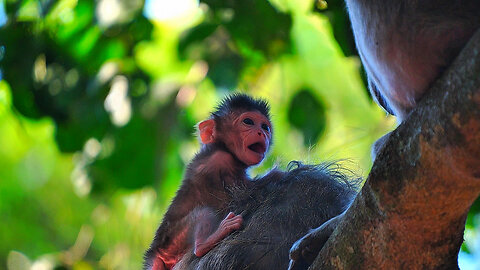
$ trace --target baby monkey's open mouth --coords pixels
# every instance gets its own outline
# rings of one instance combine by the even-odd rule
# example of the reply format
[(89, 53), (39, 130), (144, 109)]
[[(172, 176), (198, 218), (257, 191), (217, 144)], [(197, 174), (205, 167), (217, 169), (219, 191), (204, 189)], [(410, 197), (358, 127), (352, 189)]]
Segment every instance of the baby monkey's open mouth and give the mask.
[(261, 142), (257, 142), (257, 143), (252, 144), (248, 146), (249, 149), (257, 153), (261, 154), (265, 153), (266, 149), (266, 148), (265, 144)]

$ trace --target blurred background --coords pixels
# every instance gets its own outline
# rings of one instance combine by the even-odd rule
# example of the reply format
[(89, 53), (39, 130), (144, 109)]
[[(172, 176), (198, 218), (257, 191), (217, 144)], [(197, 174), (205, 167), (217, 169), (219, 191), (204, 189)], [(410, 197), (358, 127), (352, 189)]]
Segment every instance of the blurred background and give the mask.
[[(395, 119), (386, 115), (369, 96), (342, 1), (284, 0), (145, 0), (39, 0), (0, 0), (0, 269), (16, 270), (83, 269), (140, 269), (144, 252), (181, 180), (185, 166), (200, 147), (195, 135), (195, 124), (206, 117), (222, 97), (236, 90), (267, 99), (272, 107), (275, 143), (267, 160), (260, 166), (251, 170), (251, 176), (264, 174), (275, 165), (283, 169), (291, 159), (310, 163), (342, 159), (344, 165), (360, 176), (367, 176), (371, 165), (370, 146), (380, 136), (395, 127)], [(461, 269), (480, 269), (480, 243), (477, 226), (480, 221), (480, 204), (476, 203), (470, 213), (460, 259)]]

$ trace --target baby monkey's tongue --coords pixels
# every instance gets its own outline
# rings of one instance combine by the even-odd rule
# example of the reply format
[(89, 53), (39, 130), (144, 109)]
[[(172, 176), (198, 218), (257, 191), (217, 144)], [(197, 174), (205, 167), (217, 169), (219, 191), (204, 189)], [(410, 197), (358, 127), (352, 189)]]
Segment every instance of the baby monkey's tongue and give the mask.
[(265, 148), (263, 145), (264, 144), (259, 143), (255, 143), (247, 147), (251, 150), (257, 153), (264, 153), (266, 149)]

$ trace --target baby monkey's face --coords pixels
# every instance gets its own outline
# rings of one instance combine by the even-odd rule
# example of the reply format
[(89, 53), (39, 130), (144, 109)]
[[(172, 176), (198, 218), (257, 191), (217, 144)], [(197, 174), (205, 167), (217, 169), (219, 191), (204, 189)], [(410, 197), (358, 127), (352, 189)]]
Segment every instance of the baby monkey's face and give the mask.
[(232, 128), (232, 133), (229, 137), (233, 139), (227, 145), (230, 149), (237, 157), (241, 161), (247, 165), (250, 166), (259, 164), (264, 158), (269, 149), (272, 136), (271, 122), (262, 114), (255, 111), (249, 111), (241, 114), (234, 118)]

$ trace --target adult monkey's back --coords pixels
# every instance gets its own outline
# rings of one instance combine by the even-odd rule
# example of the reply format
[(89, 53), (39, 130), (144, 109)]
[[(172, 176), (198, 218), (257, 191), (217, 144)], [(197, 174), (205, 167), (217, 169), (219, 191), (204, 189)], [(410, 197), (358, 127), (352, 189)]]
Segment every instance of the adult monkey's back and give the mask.
[(244, 222), (244, 228), (223, 239), (217, 246), (204, 256), (200, 258), (193, 256), (191, 251), (187, 253), (174, 269), (211, 269), (226, 270), (249, 269), (270, 270), (287, 269), (289, 261), (288, 252), (292, 243), (312, 228), (319, 226), (326, 221), (344, 211), (350, 204), (356, 194), (358, 179), (350, 179), (339, 171), (340, 167), (336, 164), (314, 166), (298, 165), (286, 172), (274, 170), (264, 177), (256, 181), (254, 187), (246, 189), (240, 186), (234, 193), (234, 197), (230, 206), (230, 210), (238, 211), (242, 214)]

